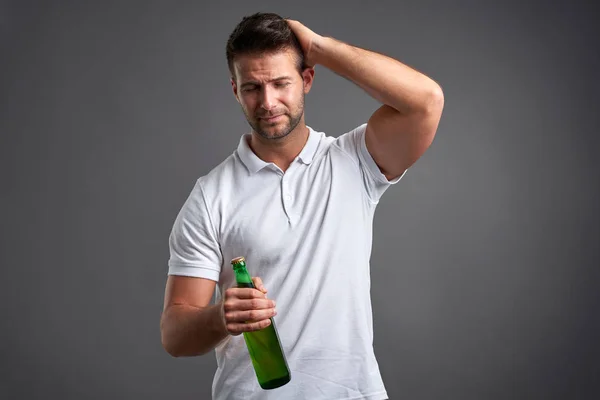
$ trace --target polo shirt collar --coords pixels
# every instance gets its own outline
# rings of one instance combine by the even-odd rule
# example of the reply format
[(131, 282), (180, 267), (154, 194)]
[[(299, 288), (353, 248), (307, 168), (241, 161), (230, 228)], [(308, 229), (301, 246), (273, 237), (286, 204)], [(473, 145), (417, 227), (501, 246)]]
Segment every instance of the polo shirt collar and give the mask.
[[(248, 141), (252, 134), (244, 134), (240, 139), (237, 150), (237, 152), (241, 160), (248, 169), (253, 174), (272, 164), (261, 159), (253, 152), (248, 143)], [(307, 142), (298, 156), (297, 159), (308, 165), (312, 162), (322, 135), (312, 129), (311, 127), (307, 126), (309, 130), (309, 136)]]

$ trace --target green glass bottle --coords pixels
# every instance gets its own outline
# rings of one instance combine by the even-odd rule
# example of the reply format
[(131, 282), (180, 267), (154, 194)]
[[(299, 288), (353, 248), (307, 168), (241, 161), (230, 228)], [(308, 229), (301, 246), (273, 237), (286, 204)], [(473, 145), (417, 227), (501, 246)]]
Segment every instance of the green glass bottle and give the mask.
[[(273, 318), (271, 318), (271, 324), (267, 327), (257, 331), (247, 332), (243, 332), (243, 334), (250, 356), (259, 384), (264, 389), (272, 389), (280, 387), (288, 383), (291, 379), (291, 375)], [(236, 257), (231, 262), (236, 278), (238, 287), (253, 288), (255, 287), (247, 270), (244, 257)]]

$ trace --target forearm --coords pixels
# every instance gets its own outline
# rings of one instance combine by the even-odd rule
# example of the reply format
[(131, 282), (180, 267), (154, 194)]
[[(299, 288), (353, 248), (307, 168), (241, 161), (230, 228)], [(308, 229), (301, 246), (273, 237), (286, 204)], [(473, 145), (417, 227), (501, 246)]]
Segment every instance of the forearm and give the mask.
[(315, 63), (320, 64), (354, 83), (380, 102), (387, 105), (404, 114), (415, 112), (428, 111), (430, 105), (434, 104), (442, 89), (433, 80), (396, 60), (381, 54), (358, 48), (329, 37), (322, 37), (320, 41), (316, 41), (313, 49)]
[(221, 305), (217, 304), (201, 309), (194, 307), (183, 305), (170, 306), (163, 314), (161, 318), (161, 338), (163, 346), (168, 353), (175, 357), (196, 356), (204, 354), (212, 350), (224, 339), (228, 336), (221, 313)]

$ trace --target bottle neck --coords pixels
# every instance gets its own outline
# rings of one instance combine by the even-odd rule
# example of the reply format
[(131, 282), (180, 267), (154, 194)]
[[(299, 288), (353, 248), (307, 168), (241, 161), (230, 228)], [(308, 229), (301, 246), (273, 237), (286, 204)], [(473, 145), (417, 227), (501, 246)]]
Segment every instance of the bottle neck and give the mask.
[(244, 285), (252, 284), (252, 280), (250, 275), (247, 270), (244, 263), (238, 263), (233, 265), (233, 269), (235, 274), (236, 280), (238, 284), (246, 284)]

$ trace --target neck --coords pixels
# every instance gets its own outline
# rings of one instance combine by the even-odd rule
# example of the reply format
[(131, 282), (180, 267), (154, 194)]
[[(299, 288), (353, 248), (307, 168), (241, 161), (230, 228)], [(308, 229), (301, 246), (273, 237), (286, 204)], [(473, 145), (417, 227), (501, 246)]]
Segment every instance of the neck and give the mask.
[(285, 137), (281, 139), (266, 139), (257, 134), (253, 130), (249, 144), (254, 153), (261, 159), (266, 162), (271, 162), (278, 166), (281, 170), (285, 172), (293, 161), (303, 149), (309, 137), (309, 132), (308, 128), (302, 120), (296, 128)]

